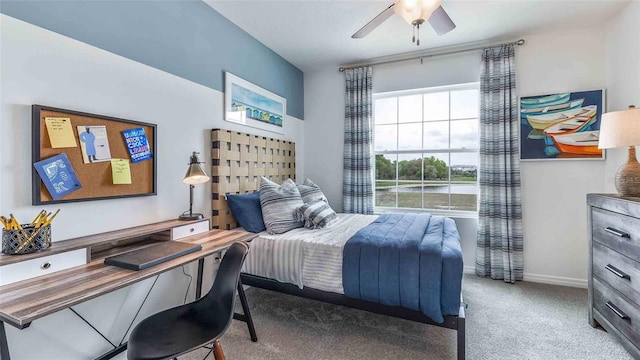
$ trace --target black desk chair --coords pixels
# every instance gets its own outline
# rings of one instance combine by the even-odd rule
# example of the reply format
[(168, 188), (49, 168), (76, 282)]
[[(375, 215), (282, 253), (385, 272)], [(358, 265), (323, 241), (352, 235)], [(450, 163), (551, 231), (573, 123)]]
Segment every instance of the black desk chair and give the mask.
[(146, 318), (135, 327), (129, 338), (127, 356), (128, 360), (170, 359), (191, 351), (208, 344), (214, 343), (214, 355), (217, 360), (224, 359), (224, 355), (218, 341), (230, 325), (234, 315), (235, 303), (235, 292), (238, 285), (241, 268), (249, 249), (246, 243), (237, 242), (231, 245), (220, 264), (214, 283), (208, 294), (194, 302), (166, 310)]

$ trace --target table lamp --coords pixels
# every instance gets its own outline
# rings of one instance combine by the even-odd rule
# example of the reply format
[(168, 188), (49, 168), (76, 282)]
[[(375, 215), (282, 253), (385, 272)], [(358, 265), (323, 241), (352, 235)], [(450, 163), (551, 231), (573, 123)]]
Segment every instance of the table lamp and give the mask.
[(637, 159), (635, 146), (640, 144), (640, 109), (636, 109), (633, 105), (626, 110), (607, 113), (602, 115), (599, 137), (599, 142), (598, 147), (601, 149), (621, 147), (628, 147), (628, 159), (626, 163), (622, 165), (616, 174), (615, 181), (615, 185), (619, 194), (623, 196), (640, 197), (640, 164)]
[(194, 185), (207, 182), (210, 178), (201, 166), (197, 156), (198, 153), (194, 151), (190, 158), (190, 162), (189, 167), (183, 179), (183, 183), (189, 184), (190, 194), (190, 205), (188, 215), (186, 212), (179, 216), (179, 220), (198, 220), (203, 219), (203, 214), (197, 213), (194, 214), (192, 211), (194, 196)]

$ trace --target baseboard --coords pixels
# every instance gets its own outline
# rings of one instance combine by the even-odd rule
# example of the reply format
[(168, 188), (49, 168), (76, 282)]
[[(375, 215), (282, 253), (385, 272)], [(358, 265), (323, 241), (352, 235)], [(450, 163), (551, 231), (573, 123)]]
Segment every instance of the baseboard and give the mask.
[[(588, 287), (588, 283), (586, 279), (580, 279), (564, 277), (536, 274), (526, 273), (526, 271), (523, 275), (524, 277), (524, 281), (554, 285), (566, 286), (569, 287), (586, 288)], [(471, 266), (465, 266), (463, 270), (465, 274), (475, 274), (475, 268)]]

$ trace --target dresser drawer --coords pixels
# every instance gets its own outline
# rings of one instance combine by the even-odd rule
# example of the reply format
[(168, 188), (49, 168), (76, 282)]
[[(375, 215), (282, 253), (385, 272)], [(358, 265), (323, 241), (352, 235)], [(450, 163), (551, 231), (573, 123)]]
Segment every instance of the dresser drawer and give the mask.
[(597, 278), (593, 278), (593, 307), (617, 329), (634, 344), (640, 344), (640, 306), (630, 301), (602, 282)]
[(609, 285), (630, 299), (635, 299), (633, 300), (640, 303), (640, 263), (634, 261), (594, 241), (593, 246), (593, 262), (592, 271), (593, 275), (598, 277), (601, 281)]
[(640, 219), (609, 211), (596, 208), (592, 208), (592, 234), (593, 240), (602, 244), (637, 261), (640, 261)]
[(0, 286), (23, 280), (24, 280), (77, 266), (87, 264), (87, 251), (85, 248), (52, 255), (36, 258), (2, 266), (0, 268)]
[(176, 227), (171, 230), (171, 240), (175, 240), (189, 236), (207, 232), (209, 231), (209, 220), (205, 221), (198, 222)]

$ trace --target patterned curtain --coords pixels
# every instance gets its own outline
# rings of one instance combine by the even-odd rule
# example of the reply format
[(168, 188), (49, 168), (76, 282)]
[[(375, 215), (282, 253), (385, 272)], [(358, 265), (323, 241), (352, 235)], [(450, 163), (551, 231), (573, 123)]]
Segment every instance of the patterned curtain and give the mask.
[(512, 283), (523, 278), (523, 246), (520, 186), (519, 151), (518, 131), (520, 122), (518, 115), (515, 73), (515, 52), (513, 44), (500, 47), (485, 49), (482, 58), (480, 93), (480, 147), (479, 170), (480, 197), (479, 208), (479, 223), (475, 273), (480, 276), (489, 276), (493, 279), (500, 279)]
[(345, 82), (346, 86), (345, 101), (345, 125), (343, 167), (343, 212), (348, 213), (373, 214), (372, 166), (372, 67), (362, 67), (358, 68), (345, 70)]

